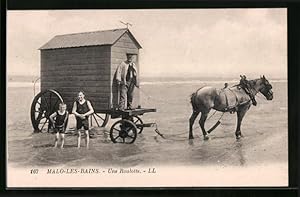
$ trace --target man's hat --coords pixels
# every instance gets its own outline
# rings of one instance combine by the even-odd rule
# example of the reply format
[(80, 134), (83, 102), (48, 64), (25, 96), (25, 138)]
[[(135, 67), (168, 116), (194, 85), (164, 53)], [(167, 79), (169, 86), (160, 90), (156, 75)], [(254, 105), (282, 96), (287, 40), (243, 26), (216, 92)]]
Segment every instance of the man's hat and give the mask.
[(130, 53), (126, 53), (127, 58), (128, 57), (133, 56), (138, 54)]

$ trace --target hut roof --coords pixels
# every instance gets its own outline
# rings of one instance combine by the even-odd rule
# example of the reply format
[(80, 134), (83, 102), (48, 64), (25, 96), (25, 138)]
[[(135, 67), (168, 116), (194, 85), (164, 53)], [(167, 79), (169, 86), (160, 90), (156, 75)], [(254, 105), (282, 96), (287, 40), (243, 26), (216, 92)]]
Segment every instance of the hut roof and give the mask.
[(41, 50), (51, 49), (64, 48), (78, 47), (89, 46), (110, 45), (112, 45), (117, 42), (120, 37), (122, 37), (127, 31), (130, 35), (130, 36), (139, 48), (143, 48), (141, 46), (134, 37), (127, 27), (122, 29), (117, 29), (100, 31), (88, 32), (69, 34), (62, 35), (58, 35), (53, 38), (48, 42), (38, 49)]

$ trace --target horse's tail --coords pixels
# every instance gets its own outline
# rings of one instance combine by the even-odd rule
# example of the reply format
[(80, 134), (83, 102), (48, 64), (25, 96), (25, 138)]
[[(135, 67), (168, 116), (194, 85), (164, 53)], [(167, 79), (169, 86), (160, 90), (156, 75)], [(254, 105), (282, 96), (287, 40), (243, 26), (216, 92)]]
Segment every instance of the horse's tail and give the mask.
[(193, 111), (197, 111), (198, 109), (196, 102), (197, 92), (202, 88), (204, 87), (202, 87), (200, 88), (196, 91), (193, 93), (192, 93), (190, 97), (191, 101), (190, 100), (193, 110)]
[(198, 110), (197, 109), (195, 101), (196, 95), (197, 97), (197, 92), (193, 92), (195, 93), (192, 93), (190, 97), (191, 101), (190, 100), (193, 110), (194, 111)]

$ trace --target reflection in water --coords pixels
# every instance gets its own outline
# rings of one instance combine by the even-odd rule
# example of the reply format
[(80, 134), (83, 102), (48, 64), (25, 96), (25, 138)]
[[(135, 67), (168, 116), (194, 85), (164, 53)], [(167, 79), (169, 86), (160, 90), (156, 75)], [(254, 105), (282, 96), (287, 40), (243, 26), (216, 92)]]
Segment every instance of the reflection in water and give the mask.
[(103, 130), (103, 138), (102, 138), (104, 143), (110, 143), (111, 141), (109, 134), (109, 132), (105, 130)]
[(237, 151), (237, 155), (241, 166), (244, 166), (246, 163), (246, 158), (245, 160), (244, 154), (242, 140), (237, 140), (234, 147)]
[(142, 150), (135, 144), (125, 144), (119, 143), (121, 144), (115, 144), (114, 154), (119, 157), (122, 158), (130, 157), (134, 157), (134, 155), (137, 155), (142, 153)]

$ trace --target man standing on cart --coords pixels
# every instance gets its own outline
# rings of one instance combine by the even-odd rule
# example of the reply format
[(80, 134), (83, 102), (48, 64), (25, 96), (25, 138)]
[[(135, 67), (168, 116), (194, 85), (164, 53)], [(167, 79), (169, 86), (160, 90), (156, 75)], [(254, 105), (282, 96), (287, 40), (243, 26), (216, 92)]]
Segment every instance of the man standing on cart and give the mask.
[(128, 109), (132, 109), (133, 95), (134, 90), (135, 86), (138, 87), (138, 82), (137, 78), (138, 78), (137, 74), (137, 70), (134, 61), (133, 63), (133, 58), (135, 54), (129, 53), (126, 54), (127, 60), (121, 63), (118, 67), (116, 71), (116, 78), (118, 89), (119, 109), (121, 110)]

